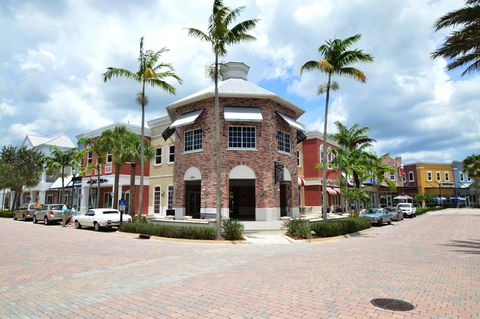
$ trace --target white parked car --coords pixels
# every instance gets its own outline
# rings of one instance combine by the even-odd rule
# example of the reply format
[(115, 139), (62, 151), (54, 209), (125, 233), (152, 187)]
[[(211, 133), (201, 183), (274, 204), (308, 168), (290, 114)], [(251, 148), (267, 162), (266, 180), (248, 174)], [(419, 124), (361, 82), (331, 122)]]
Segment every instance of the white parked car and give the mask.
[[(75, 228), (79, 229), (83, 227), (94, 227), (95, 230), (98, 231), (102, 228), (110, 228), (114, 226), (119, 226), (120, 222), (120, 211), (113, 209), (99, 208), (101, 209), (91, 209), (84, 215), (77, 215), (74, 219), (75, 224)], [(123, 222), (131, 222), (132, 220), (131, 216), (123, 213)]]
[(399, 203), (396, 208), (399, 213), (401, 212), (402, 213), (404, 217), (416, 217), (416, 209), (413, 205), (412, 203)]

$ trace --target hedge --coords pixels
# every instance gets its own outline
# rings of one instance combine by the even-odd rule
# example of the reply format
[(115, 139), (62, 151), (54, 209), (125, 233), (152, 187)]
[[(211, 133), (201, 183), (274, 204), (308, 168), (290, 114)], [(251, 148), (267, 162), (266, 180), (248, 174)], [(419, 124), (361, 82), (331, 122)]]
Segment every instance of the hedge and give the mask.
[(154, 236), (173, 238), (193, 239), (212, 240), (216, 238), (216, 229), (210, 226), (200, 227), (184, 226), (162, 225), (158, 225), (147, 223), (123, 223), (120, 227), (120, 231), (132, 233), (146, 234)]
[(438, 210), (444, 209), (444, 207), (438, 206), (434, 207), (422, 207), (416, 208), (416, 215), (421, 215), (426, 213), (426, 212)]
[(310, 226), (316, 237), (330, 237), (348, 234), (367, 229), (371, 227), (371, 221), (367, 218), (363, 218), (358, 217), (354, 218), (350, 218), (346, 219), (323, 222), (324, 221), (317, 222), (313, 222)]
[(0, 211), (0, 218), (13, 218), (14, 214), (14, 211)]
[(325, 222), (321, 221), (315, 222), (310, 222), (306, 220), (295, 219), (287, 222), (284, 225), (287, 235), (293, 238), (302, 239), (307, 239), (313, 237), (333, 237), (347, 234), (370, 228), (371, 224), (370, 220), (366, 218), (350, 218), (346, 219), (329, 221)]

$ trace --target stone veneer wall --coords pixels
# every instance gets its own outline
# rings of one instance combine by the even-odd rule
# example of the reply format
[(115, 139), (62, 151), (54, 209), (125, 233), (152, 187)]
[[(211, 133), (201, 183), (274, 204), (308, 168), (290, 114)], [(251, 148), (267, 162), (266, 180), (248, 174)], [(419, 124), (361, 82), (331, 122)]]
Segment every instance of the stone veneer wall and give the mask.
[[(236, 165), (246, 165), (254, 171), (256, 176), (256, 220), (267, 220), (278, 219), (280, 202), (279, 193), (280, 186), (274, 182), (274, 161), (280, 162), (287, 168), (291, 175), (291, 181), (289, 197), (293, 215), (298, 211), (299, 202), (297, 179), (296, 146), (296, 130), (292, 128), (277, 115), (274, 111), (280, 111), (289, 116), (295, 118), (295, 114), (290, 110), (273, 101), (265, 99), (237, 98), (220, 98), (221, 143), (222, 147), (222, 187), (223, 191), (222, 202), (222, 215), (228, 215), (228, 202), (229, 173)], [(174, 205), (177, 211), (176, 216), (183, 216), (185, 204), (184, 193), (185, 189), (184, 176), (186, 170), (193, 166), (198, 168), (201, 173), (201, 211), (214, 214), (216, 203), (215, 143), (214, 108), (214, 99), (210, 98), (202, 101), (181, 107), (176, 110), (177, 116), (183, 113), (204, 108), (204, 112), (199, 117), (194, 124), (178, 128), (175, 142), (176, 152), (175, 156), (174, 181), (176, 195)], [(227, 150), (228, 130), (228, 125), (251, 126), (256, 126), (256, 151), (248, 150), (235, 151)], [(263, 118), (263, 122), (224, 122), (223, 106), (233, 106), (260, 107)], [(203, 132), (203, 151), (184, 154), (183, 149), (184, 131), (201, 128)], [(290, 133), (292, 145), (290, 156), (277, 151), (277, 133), (278, 129)]]

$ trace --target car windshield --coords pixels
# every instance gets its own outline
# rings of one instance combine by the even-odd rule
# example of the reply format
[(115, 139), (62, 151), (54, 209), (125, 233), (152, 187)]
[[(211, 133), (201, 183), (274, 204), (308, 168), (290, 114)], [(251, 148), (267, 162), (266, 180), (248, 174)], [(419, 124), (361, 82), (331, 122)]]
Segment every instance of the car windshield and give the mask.
[(52, 210), (62, 210), (63, 206), (64, 205), (51, 205), (50, 208)]
[(366, 213), (374, 214), (378, 213), (382, 213), (383, 211), (383, 209), (381, 208), (370, 208), (368, 209), (367, 209)]
[(408, 204), (399, 204), (398, 207), (401, 208), (410, 208), (410, 205)]
[(104, 211), (103, 214), (118, 214), (118, 211), (117, 211), (111, 210), (113, 211)]

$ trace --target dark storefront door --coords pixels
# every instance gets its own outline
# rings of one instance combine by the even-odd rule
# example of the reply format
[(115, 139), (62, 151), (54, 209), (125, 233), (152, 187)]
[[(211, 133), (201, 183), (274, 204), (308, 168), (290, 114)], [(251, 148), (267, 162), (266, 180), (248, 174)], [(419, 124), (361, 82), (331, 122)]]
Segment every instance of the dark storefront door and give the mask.
[(201, 198), (201, 193), (200, 195), (201, 187), (200, 181), (196, 181), (192, 182), (185, 182), (185, 199), (186, 201), (185, 206), (186, 208), (185, 215), (190, 216), (194, 218), (200, 218)]
[(244, 220), (255, 220), (255, 209), (256, 205), (255, 200), (255, 179), (231, 179), (229, 183), (229, 217), (233, 219)]
[(281, 184), (280, 185), (280, 215), (281, 217), (288, 216), (288, 213), (290, 209), (290, 202), (289, 191), (290, 189), (289, 184), (283, 183)]

